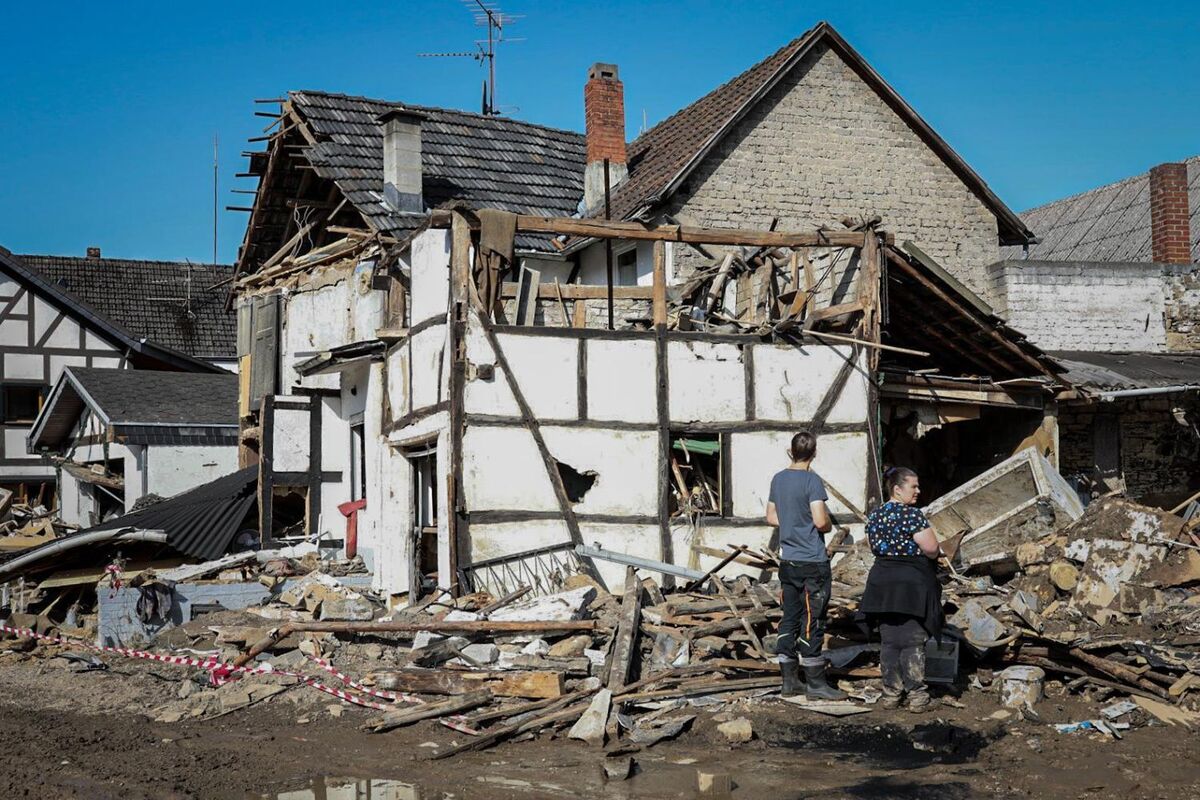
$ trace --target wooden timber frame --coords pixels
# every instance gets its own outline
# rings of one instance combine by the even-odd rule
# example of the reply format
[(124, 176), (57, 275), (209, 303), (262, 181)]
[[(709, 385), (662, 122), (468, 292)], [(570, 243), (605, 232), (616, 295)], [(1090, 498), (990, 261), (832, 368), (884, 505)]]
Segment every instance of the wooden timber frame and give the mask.
[[(853, 332), (851, 354), (813, 422), (816, 428), (824, 428), (824, 419), (851, 374), (858, 368), (859, 352), (864, 352), (869, 376), (867, 429), (870, 460), (864, 491), (869, 504), (882, 494), (879, 460), (879, 392), (875, 376), (879, 358), (884, 313), (881, 288), (885, 279), (881, 235), (872, 224), (860, 230), (798, 232), (695, 228), (678, 225), (652, 225), (635, 222), (516, 215), (516, 233), (537, 233), (653, 242), (653, 283), (647, 295), (651, 302), (656, 371), (656, 429), (659, 438), (658, 509), (661, 560), (671, 562), (674, 556), (669, 517), (671, 436), (667, 361), (668, 325), (666, 243), (776, 248), (839, 247), (860, 251), (858, 297), (845, 312), (859, 317)], [(451, 270), (449, 351), (454, 354), (449, 393), (449, 467), (446, 487), (449, 512), (450, 565), (455, 593), (466, 591), (462, 569), (470, 547), (468, 511), (462, 485), (463, 441), (467, 418), (464, 401), (466, 377), (466, 330), (469, 317), (475, 313), (493, 350), (499, 370), (504, 373), (520, 411), (520, 422), (533, 436), (560, 509), (549, 516), (565, 521), (572, 544), (583, 544), (577, 516), (569, 500), (557, 466), (542, 437), (539, 424), (515, 378), (496, 333), (491, 309), (485, 309), (472, 278), (473, 260), (479, 252), (479, 220), (468, 208), (432, 212), (430, 227), (451, 228)], [(605, 296), (607, 287), (543, 286), (538, 297), (561, 300)], [(783, 339), (822, 344), (820, 332), (803, 331)], [(646, 287), (628, 287), (624, 296), (646, 300)], [(719, 341), (729, 335), (694, 332), (689, 337)], [(590, 334), (621, 335), (618, 331), (572, 330), (582, 338)], [(581, 558), (585, 572), (597, 578), (599, 574), (589, 558)], [(663, 588), (673, 588), (673, 578), (664, 575)], [(502, 287), (501, 296), (515, 292), (515, 286)]]

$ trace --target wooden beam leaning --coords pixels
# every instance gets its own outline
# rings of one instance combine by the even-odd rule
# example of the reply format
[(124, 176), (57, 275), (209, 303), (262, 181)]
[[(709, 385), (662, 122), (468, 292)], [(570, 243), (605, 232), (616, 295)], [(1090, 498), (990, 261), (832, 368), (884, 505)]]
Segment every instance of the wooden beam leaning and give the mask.
[(1004, 348), (1032, 367), (1039, 373), (1056, 378), (1053, 372), (1040, 362), (1025, 352), (1018, 346), (1004, 337), (971, 312), (961, 301), (953, 297), (934, 283), (900, 256), (888, 249), (885, 252), (889, 261), (898, 268), (940, 299), (949, 304), (964, 317), (968, 319), (990, 338), (998, 342)]
[(672, 225), (647, 226), (637, 222), (609, 221), (593, 219), (559, 218), (517, 215), (517, 231), (573, 235), (586, 237), (662, 241), (675, 241), (693, 244), (775, 247), (827, 246), (848, 247), (862, 247), (863, 234), (859, 232), (826, 231), (792, 232), (706, 228)]
[(624, 593), (622, 599), (620, 619), (614, 639), (606, 688), (614, 692), (619, 692), (629, 681), (633, 660), (637, 651), (636, 644), (640, 618), (642, 586), (634, 567), (630, 566), (627, 570)]

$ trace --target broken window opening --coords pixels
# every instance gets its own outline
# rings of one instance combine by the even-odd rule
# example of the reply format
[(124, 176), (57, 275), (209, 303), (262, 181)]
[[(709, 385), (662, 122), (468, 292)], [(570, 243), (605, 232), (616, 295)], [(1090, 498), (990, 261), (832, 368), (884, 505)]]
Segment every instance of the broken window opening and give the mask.
[[(410, 519), (413, 545), (412, 565), (418, 574), (411, 582), (410, 596), (417, 599), (425, 593), (426, 587), (436, 586), (438, 567), (438, 537), (437, 474), (436, 445), (404, 451), (404, 456), (409, 460), (412, 476), (412, 507)], [(420, 575), (427, 579), (420, 581)]]
[(33, 422), (38, 415), (46, 397), (48, 387), (42, 384), (30, 383), (4, 384), (0, 396), (0, 421), (10, 424), (28, 424)]
[(554, 460), (569, 501), (574, 504), (581, 502), (597, 481), (599, 475), (594, 471), (588, 471), (580, 472), (568, 464)]
[(272, 490), (271, 503), (271, 519), (272, 525), (271, 538), (277, 540), (293, 540), (303, 538), (308, 526), (308, 487), (274, 486)]
[(671, 516), (687, 515), (724, 516), (725, 500), (729, 489), (723, 463), (723, 453), (719, 434), (696, 434), (681, 432), (672, 434), (668, 481), (672, 487), (670, 511)]

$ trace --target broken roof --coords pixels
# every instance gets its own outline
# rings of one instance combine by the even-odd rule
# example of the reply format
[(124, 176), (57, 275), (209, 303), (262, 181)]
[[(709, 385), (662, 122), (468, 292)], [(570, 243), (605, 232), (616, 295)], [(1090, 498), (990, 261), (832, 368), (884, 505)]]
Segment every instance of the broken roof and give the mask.
[(671, 196), (685, 179), (756, 104), (815, 47), (822, 45), (832, 48), (943, 161), (997, 218), (1001, 244), (1018, 244), (1030, 240), (1033, 235), (1022, 220), (996, 196), (984, 181), (827, 22), (822, 22), (775, 53), (650, 129), (628, 146), (629, 177), (613, 191), (612, 216), (619, 219), (637, 216)]
[[(332, 93), (305, 90), (289, 92), (290, 104), (315, 141), (301, 150), (318, 176), (332, 181), (375, 230), (401, 237), (414, 230), (427, 218), (425, 214), (397, 212), (383, 200), (383, 135), (378, 118), (387, 111), (401, 109), (417, 111), (424, 115), (421, 126), (424, 202), (432, 209), (458, 200), (478, 208), (494, 208), (541, 216), (568, 216), (575, 213), (581, 198), (585, 160), (585, 140), (581, 134), (515, 120), (441, 108), (417, 106)], [(518, 247), (547, 249), (545, 238), (527, 237), (528, 241), (518, 241)]]
[(123, 440), (154, 444), (158, 441), (205, 438), (224, 440), (236, 434), (238, 423), (237, 394), (239, 377), (231, 373), (199, 373), (67, 367), (52, 390), (34, 424), (29, 437), (31, 449), (53, 448), (70, 437), (84, 408), (88, 408), (98, 417), (110, 434)]
[[(1029, 247), (1028, 258), (1057, 261), (1129, 262), (1152, 262), (1149, 175), (1144, 173), (1031, 209), (1021, 215), (1025, 222), (1038, 235), (1039, 243)], [(1200, 262), (1200, 155), (1185, 160), (1187, 165), (1191, 224), (1192, 262)], [(1002, 258), (1018, 259), (1026, 257), (1023, 247), (1012, 247), (1002, 251)]]
[(1084, 391), (1115, 391), (1135, 389), (1159, 389), (1171, 387), (1183, 387), (1200, 388), (1200, 353), (1164, 353), (1057, 351), (1051, 354), (1068, 370), (1064, 376), (1067, 382)]
[(75, 299), (135, 337), (148, 340), (199, 359), (232, 359), (236, 357), (236, 324), (234, 316), (225, 310), (225, 290), (215, 286), (228, 280), (233, 273), (228, 265), (204, 265), (181, 262), (37, 255), (19, 255), (20, 260)]

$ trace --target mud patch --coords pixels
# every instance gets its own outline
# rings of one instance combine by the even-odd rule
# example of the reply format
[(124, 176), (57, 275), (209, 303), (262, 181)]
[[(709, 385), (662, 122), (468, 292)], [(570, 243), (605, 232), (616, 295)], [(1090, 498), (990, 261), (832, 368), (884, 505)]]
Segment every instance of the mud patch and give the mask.
[(933, 763), (960, 764), (972, 762), (993, 741), (982, 733), (959, 726), (938, 721), (916, 725), (911, 729), (895, 724), (872, 726), (830, 725), (794, 725), (780, 731), (780, 735), (767, 740), (769, 745), (791, 749), (835, 754), (860, 763), (889, 768), (919, 768)]

